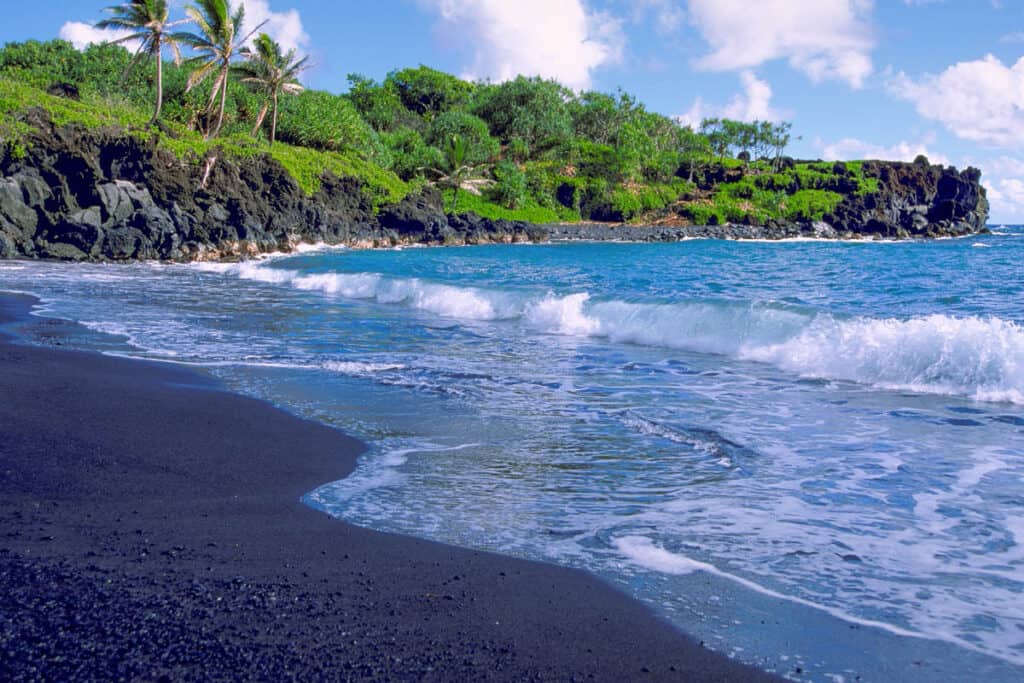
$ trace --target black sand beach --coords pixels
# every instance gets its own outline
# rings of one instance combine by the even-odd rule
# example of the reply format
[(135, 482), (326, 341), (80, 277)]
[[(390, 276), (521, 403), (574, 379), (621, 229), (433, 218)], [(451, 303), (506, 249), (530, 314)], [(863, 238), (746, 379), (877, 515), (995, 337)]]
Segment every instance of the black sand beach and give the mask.
[[(0, 602), (0, 680), (775, 680), (705, 649), (623, 594), (582, 572), (360, 529), (333, 519), (299, 502), (304, 492), (350, 473), (363, 445), (335, 430), (293, 417), (265, 403), (228, 393), (202, 375), (172, 366), (14, 344), (0, 335), (0, 577), (5, 598)], [(0, 295), (0, 324), (25, 318), (33, 302), (28, 297)]]

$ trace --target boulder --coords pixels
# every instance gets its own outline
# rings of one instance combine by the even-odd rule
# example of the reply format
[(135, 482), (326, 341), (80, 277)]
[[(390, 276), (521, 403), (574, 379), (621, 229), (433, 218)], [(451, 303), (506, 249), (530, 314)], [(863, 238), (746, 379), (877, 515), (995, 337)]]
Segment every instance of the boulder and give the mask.
[(406, 198), (397, 204), (381, 211), (378, 217), (379, 222), (384, 229), (394, 231), (398, 236), (421, 241), (443, 241), (449, 227), (448, 220), (441, 207), (441, 196), (435, 191), (425, 191)]
[(23, 190), (15, 178), (0, 178), (0, 215), (12, 226), (25, 234), (30, 235), (34, 232), (38, 224), (38, 216), (35, 210), (25, 203)]

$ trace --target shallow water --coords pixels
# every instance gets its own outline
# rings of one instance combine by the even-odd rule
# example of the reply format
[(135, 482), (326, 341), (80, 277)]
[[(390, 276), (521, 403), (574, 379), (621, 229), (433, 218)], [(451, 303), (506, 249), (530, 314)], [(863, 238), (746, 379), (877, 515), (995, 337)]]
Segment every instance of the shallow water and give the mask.
[(572, 244), (360, 252), (328, 250), (240, 265), (118, 266), (0, 263), (0, 289), (30, 291), (47, 301), (46, 315), (70, 318), (103, 333), (74, 338), (76, 345), (206, 366), (233, 386), (359, 435), (373, 447), (353, 476), (310, 493), (308, 501), (357, 524), (586, 568), (621, 585), (718, 650), (800, 680), (1021, 679), (1024, 668), (1024, 229), (1007, 227), (1002, 235), (922, 243), (782, 243)]

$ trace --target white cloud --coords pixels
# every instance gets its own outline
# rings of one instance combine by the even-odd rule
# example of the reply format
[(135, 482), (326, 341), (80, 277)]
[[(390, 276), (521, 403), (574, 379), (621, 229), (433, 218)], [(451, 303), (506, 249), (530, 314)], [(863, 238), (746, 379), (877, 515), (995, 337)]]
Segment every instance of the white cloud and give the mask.
[(712, 48), (711, 52), (698, 60), (697, 67), (709, 70), (747, 69), (775, 59), (786, 59), (792, 67), (806, 74), (812, 81), (841, 80), (858, 89), (873, 69), (870, 55), (874, 42), (868, 19), (873, 7), (872, 0), (731, 0), (689, 0), (689, 18)]
[(259, 29), (258, 33), (265, 32), (281, 45), (284, 51), (295, 49), (301, 53), (307, 48), (310, 38), (304, 29), (299, 11), (293, 8), (277, 12), (271, 10), (268, 0), (231, 0), (231, 8), (236, 8), (240, 2), (244, 2), (245, 10), (245, 19), (242, 32), (243, 36), (251, 32), (263, 22), (267, 22)]
[(991, 222), (1010, 224), (1024, 224), (1024, 158), (1004, 155), (981, 160), (969, 159), (969, 163), (983, 169), (983, 183), (988, 191), (988, 196), (991, 206)]
[(632, 0), (633, 22), (642, 23), (651, 19), (656, 31), (663, 34), (671, 33), (679, 29), (685, 20), (686, 14), (680, 0)]
[(993, 179), (985, 182), (988, 198), (990, 202), (990, 222), (1010, 224), (1024, 224), (1024, 180), (1017, 178)]
[(1024, 145), (1024, 57), (1011, 66), (1006, 66), (994, 55), (987, 55), (984, 59), (954, 64), (938, 75), (927, 75), (916, 81), (901, 72), (891, 78), (888, 84), (889, 91), (896, 96), (914, 103), (919, 114), (926, 118), (940, 122), (959, 137), (993, 147), (1019, 148)]
[(1000, 156), (986, 161), (981, 164), (977, 164), (987, 173), (1002, 176), (1018, 176), (1024, 179), (1024, 160), (1006, 156)]
[(624, 44), (621, 22), (607, 13), (588, 11), (582, 0), (418, 0), (422, 7), (439, 15), (438, 31), (455, 47), (465, 45), (473, 52), (472, 63), (466, 67), (466, 77), (504, 81), (523, 75), (553, 78), (574, 89), (584, 89), (590, 86), (593, 69), (620, 61)]
[[(73, 44), (76, 49), (82, 50), (91, 44), (99, 44), (120, 39), (132, 33), (131, 31), (112, 29), (100, 29), (88, 23), (73, 21), (62, 24), (59, 32), (59, 37)], [(126, 48), (133, 52), (138, 49), (139, 45), (138, 41), (129, 41), (123, 44)]]
[(902, 141), (890, 146), (879, 145), (854, 138), (845, 138), (834, 143), (827, 144), (819, 140), (815, 144), (821, 151), (822, 158), (829, 161), (838, 160), (871, 159), (912, 162), (918, 155), (925, 155), (931, 162), (946, 165), (950, 163), (949, 159), (941, 154), (929, 151), (927, 145), (933, 142), (933, 138), (917, 142)]
[(675, 118), (682, 124), (696, 128), (704, 118), (721, 117), (744, 121), (764, 120), (777, 121), (785, 117), (782, 112), (777, 111), (771, 106), (772, 90), (769, 83), (760, 79), (751, 71), (744, 71), (740, 74), (743, 92), (735, 95), (727, 105), (721, 106), (707, 105), (701, 97), (697, 98), (687, 112)]
[(1024, 43), (1024, 31), (1006, 34), (1002, 36), (998, 42), (1006, 44), (1020, 43)]
[[(236, 8), (240, 2), (244, 2), (246, 11), (242, 35), (246, 35), (262, 23), (266, 22), (258, 31), (268, 33), (279, 43), (285, 51), (292, 49), (303, 51), (310, 39), (304, 29), (298, 10), (293, 9), (277, 12), (271, 10), (268, 0), (230, 0), (231, 8)], [(64, 23), (59, 32), (61, 38), (70, 42), (80, 51), (90, 44), (97, 44), (118, 39), (130, 34), (131, 31), (111, 29), (100, 29), (88, 23), (73, 21)], [(123, 44), (131, 51), (138, 49), (139, 43), (133, 41)], [(195, 26), (187, 25), (174, 30), (192, 31)]]

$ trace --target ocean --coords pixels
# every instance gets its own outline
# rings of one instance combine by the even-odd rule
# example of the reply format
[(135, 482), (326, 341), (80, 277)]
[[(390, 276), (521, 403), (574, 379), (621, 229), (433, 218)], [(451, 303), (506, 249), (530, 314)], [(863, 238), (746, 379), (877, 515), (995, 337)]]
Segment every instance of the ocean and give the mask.
[[(41, 319), (24, 331), (31, 340), (196, 366), (221, 378), (227, 386), (360, 437), (371, 447), (352, 476), (307, 493), (307, 503), (358, 525), (586, 569), (617, 585), (714, 649), (799, 681), (1024, 680), (1024, 227), (998, 226), (992, 235), (923, 242), (742, 242), (697, 240), (666, 244), (580, 243), (360, 251), (324, 248), (237, 264), (119, 265), (0, 262), (0, 290), (28, 292), (42, 298)], [(89, 332), (73, 333), (51, 319), (76, 320)]]

